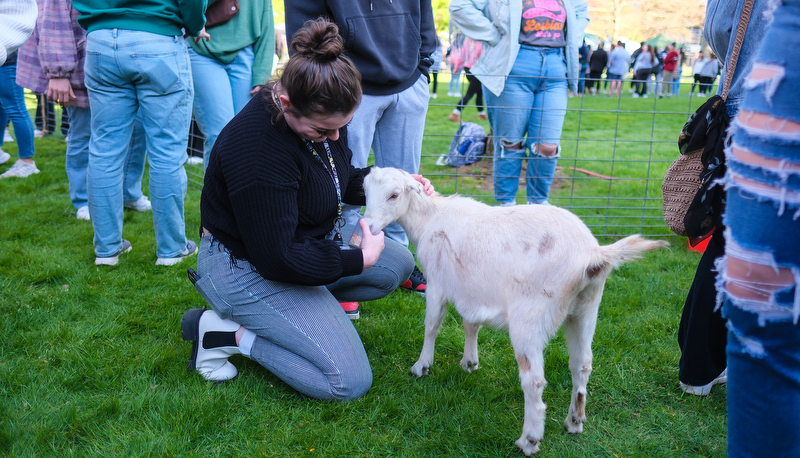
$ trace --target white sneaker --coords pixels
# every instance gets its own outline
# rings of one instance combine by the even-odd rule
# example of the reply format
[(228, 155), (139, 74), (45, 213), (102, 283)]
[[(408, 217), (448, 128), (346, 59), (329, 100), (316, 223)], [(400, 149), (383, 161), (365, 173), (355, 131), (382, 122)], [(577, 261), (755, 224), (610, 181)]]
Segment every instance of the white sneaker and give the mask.
[(203, 165), (203, 157), (191, 156), (187, 159), (186, 165)]
[(632, 98), (639, 98), (639, 94), (637, 93), (633, 93)]
[(648, 98), (649, 97), (648, 94), (644, 94), (643, 96), (642, 94), (642, 98)]
[(15, 141), (13, 137), (10, 134), (8, 130), (8, 128), (6, 128), (4, 132), (4, 142), (13, 142)]
[(0, 174), (0, 178), (18, 177), (23, 178), (30, 176), (30, 175), (39, 173), (40, 171), (35, 165), (35, 163), (28, 163), (21, 160), (18, 160), (13, 166), (4, 173)]
[(727, 382), (727, 367), (719, 376), (706, 385), (698, 386), (689, 385), (682, 382), (680, 382), (680, 388), (686, 393), (698, 396), (705, 396), (709, 395), (711, 390), (713, 386), (719, 384), (723, 384)]
[(11, 155), (5, 152), (1, 149), (0, 150), (0, 164), (7, 162), (11, 157)]
[(141, 212), (150, 211), (152, 207), (150, 202), (147, 196), (142, 195), (140, 198), (134, 201), (124, 201), (124, 207), (130, 209)]
[(436, 93), (432, 93), (431, 96), (431, 98), (435, 99), (438, 98), (438, 94)]
[(198, 252), (198, 248), (195, 242), (189, 240), (184, 250), (179, 253), (176, 257), (169, 258), (165, 258), (159, 257), (156, 262), (156, 265), (163, 266), (169, 266), (174, 265), (181, 262), (186, 258), (195, 254)]
[(106, 257), (96, 257), (95, 264), (98, 265), (103, 265), (112, 266), (116, 265), (118, 261), (119, 255), (131, 251), (132, 247), (131, 243), (127, 240), (123, 239), (122, 243), (120, 248), (114, 255)]
[(183, 340), (192, 342), (192, 351), (188, 366), (190, 370), (197, 370), (206, 381), (223, 382), (234, 379), (238, 374), (236, 367), (227, 360), (231, 355), (242, 354), (235, 342), (235, 333), (241, 326), (231, 320), (220, 318), (213, 310), (189, 309), (183, 316), (181, 323), (182, 336)]
[(88, 206), (79, 207), (76, 213), (76, 218), (80, 220), (84, 220), (89, 221), (91, 220)]

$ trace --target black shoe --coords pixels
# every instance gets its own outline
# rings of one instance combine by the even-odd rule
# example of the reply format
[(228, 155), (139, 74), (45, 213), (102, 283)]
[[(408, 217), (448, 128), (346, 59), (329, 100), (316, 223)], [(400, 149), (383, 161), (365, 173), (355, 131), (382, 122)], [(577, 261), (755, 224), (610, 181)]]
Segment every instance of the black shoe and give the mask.
[(425, 294), (426, 288), (426, 281), (422, 273), (419, 268), (415, 266), (411, 274), (409, 279), (404, 283), (400, 285), (400, 287), (408, 290), (416, 292), (420, 294)]

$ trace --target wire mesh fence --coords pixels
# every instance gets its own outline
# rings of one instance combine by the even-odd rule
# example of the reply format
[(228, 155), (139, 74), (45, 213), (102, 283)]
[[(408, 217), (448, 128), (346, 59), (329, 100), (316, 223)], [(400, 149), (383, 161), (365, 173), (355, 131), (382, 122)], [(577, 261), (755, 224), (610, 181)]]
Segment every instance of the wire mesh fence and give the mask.
[[(666, 169), (678, 154), (677, 145), (678, 133), (690, 115), (710, 94), (699, 96), (697, 87), (689, 82), (679, 83), (671, 97), (660, 97), (660, 83), (651, 80), (647, 97), (633, 97), (630, 80), (623, 80), (621, 95), (608, 95), (607, 89), (599, 89), (595, 95), (570, 95), (560, 142), (561, 150), (549, 202), (577, 214), (597, 236), (618, 237), (638, 233), (650, 236), (672, 236), (663, 219), (661, 186)], [(443, 94), (430, 100), (423, 142), (420, 172), (433, 181), (438, 192), (446, 195), (456, 193), (474, 198), (491, 205), (496, 205), (493, 188), (493, 153), (490, 145), (484, 158), (474, 163), (457, 167), (442, 164), (442, 156), (447, 154), (458, 126), (464, 122), (474, 122), (482, 126), (488, 134), (488, 144), (501, 140), (492, 134), (488, 121), (478, 116), (479, 110), (467, 104), (454, 123), (450, 116), (466, 90), (466, 84), (462, 84), (460, 92), (454, 96)], [(203, 153), (203, 137), (193, 122), (188, 148), (189, 155), (202, 158)], [(202, 161), (196, 160), (187, 167), (190, 185), (198, 189), (202, 187), (203, 170)], [(517, 204), (525, 204), (525, 177), (527, 164), (523, 160)], [(440, 86), (447, 86), (440, 73)]]

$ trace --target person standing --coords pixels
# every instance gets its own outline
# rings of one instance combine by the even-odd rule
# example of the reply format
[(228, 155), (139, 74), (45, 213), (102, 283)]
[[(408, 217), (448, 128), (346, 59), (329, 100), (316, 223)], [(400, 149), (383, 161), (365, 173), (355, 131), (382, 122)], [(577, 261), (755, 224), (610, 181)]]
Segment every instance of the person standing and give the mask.
[[(85, 43), (85, 30), (77, 23), (78, 13), (73, 7), (70, 0), (46, 0), (39, 3), (39, 14), (35, 30), (31, 37), (19, 50), (17, 80), (19, 85), (41, 94), (52, 105), (54, 100), (62, 105), (67, 116), (61, 119), (68, 119), (68, 131), (65, 135), (67, 142), (65, 167), (69, 183), (69, 194), (78, 219), (90, 220), (87, 192), (87, 176), (91, 115), (87, 90), (84, 81)], [(141, 211), (150, 211), (150, 202), (141, 190), (142, 175), (145, 167), (146, 147), (143, 138), (135, 134), (131, 139), (129, 152), (124, 168), (123, 198), (125, 207)], [(141, 132), (141, 121), (137, 125), (136, 133)]]
[[(34, 141), (34, 126), (25, 104), (24, 89), (16, 83), (17, 56), (19, 51), (13, 51), (6, 59), (0, 69), (0, 105), (2, 109), (0, 113), (0, 123), (6, 124), (10, 118), (14, 128), (18, 149), (18, 159), (10, 168), (0, 175), (0, 179), (13, 177), (24, 178), (40, 172), (34, 161), (35, 152)], [(10, 160), (11, 156), (0, 148), (0, 165)], [(1, 147), (4, 142), (0, 142)]]
[(155, 0), (138, 8), (133, 15), (126, 0), (73, 0), (73, 6), (80, 14), (77, 22), (87, 30), (85, 77), (91, 109), (91, 134), (88, 170), (88, 198), (94, 233), (95, 265), (117, 265), (119, 255), (132, 249), (130, 242), (122, 238), (123, 222), (123, 167), (137, 112), (142, 116), (149, 158), (150, 189), (157, 249), (156, 265), (173, 265), (197, 253), (197, 244), (186, 238), (184, 208), (187, 179), (184, 167), (191, 114), (193, 91), (190, 64), (184, 32), (194, 37), (202, 32), (205, 21), (206, 0)]
[(625, 45), (622, 41), (618, 41), (616, 47), (609, 55), (609, 61), (607, 71), (607, 79), (611, 81), (609, 91), (609, 96), (613, 96), (620, 97), (623, 76), (627, 74), (629, 70), (630, 54), (625, 50)]
[(672, 83), (677, 69), (678, 78), (680, 78), (680, 69), (678, 61), (679, 55), (674, 42), (668, 45), (666, 54), (663, 61), (662, 88), (662, 93), (667, 97), (671, 97), (673, 87)]
[(711, 96), (712, 87), (715, 79), (720, 72), (721, 64), (714, 54), (713, 51), (703, 62), (700, 68), (700, 96)]
[(468, 85), (467, 91), (459, 101), (456, 107), (451, 113), (449, 117), (450, 121), (457, 122), (462, 122), (462, 112), (473, 96), (476, 98), (475, 104), (478, 111), (478, 120), (484, 120), (489, 119), (484, 107), (481, 83), (471, 72), (471, 68), (479, 59), (483, 53), (483, 44), (464, 36), (463, 45), (458, 49), (461, 54), (460, 59), (464, 64), (464, 70)]
[(648, 89), (650, 76), (653, 68), (658, 62), (653, 50), (647, 43), (642, 45), (642, 50), (635, 60), (633, 68), (634, 74), (634, 80), (637, 86), (637, 90), (633, 95), (634, 99), (640, 97), (648, 98)]
[[(431, 56), (436, 48), (436, 35), (431, 0), (395, 0), (388, 2), (359, 2), (324, 0), (285, 1), (287, 35), (292, 36), (306, 21), (325, 16), (337, 24), (349, 56), (361, 73), (363, 97), (348, 128), (350, 135), (349, 145), (353, 153), (353, 165), (358, 168), (366, 166), (371, 148), (377, 167), (397, 167), (412, 174), (418, 172), (421, 158), (423, 132), (429, 100), (429, 71), (433, 62)], [(408, 247), (408, 238), (401, 226), (395, 222), (384, 228), (387, 237)], [(401, 286), (418, 292), (424, 292), (426, 286), (423, 274), (416, 267), (409, 281)], [(360, 217), (361, 207), (347, 207), (344, 214), (348, 227), (354, 227)]]
[(194, 92), (193, 111), (197, 126), (204, 136), (204, 169), (208, 163), (208, 157), (221, 130), (232, 119), (271, 76), (275, 49), (275, 30), (271, 0), (240, 0), (238, 13), (225, 22), (205, 27), (210, 39), (188, 39)]
[[(29, 38), (33, 31), (35, 26), (37, 15), (37, 5), (35, 0), (17, 0), (13, 2), (4, 2), (0, 8), (0, 67), (4, 64), (10, 54), (14, 52)], [(1, 127), (5, 127), (4, 123)]]
[(586, 84), (586, 87), (594, 97), (599, 92), (602, 75), (608, 63), (608, 54), (604, 49), (604, 42), (600, 42), (596, 50), (591, 55), (589, 59), (589, 78)]
[(560, 150), (560, 139), (566, 112), (569, 90), (576, 91), (579, 77), (579, 51), (588, 21), (588, 4), (583, 0), (555, 0), (547, 10), (538, 8), (531, 3), (514, 0), (504, 4), (483, 0), (454, 0), (449, 4), (451, 18), (469, 38), (486, 42), (483, 56), (471, 70), (483, 85), (490, 123), (495, 135), (494, 165), (493, 169), (495, 200), (502, 205), (515, 205), (523, 159), (527, 161), (526, 193), (528, 204), (548, 204)]

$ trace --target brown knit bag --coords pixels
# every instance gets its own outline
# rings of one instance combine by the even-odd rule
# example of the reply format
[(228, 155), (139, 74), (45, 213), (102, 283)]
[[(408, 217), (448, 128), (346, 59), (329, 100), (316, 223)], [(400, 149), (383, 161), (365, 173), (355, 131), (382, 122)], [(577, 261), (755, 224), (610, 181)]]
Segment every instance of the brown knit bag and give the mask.
[[(725, 140), (725, 131), (718, 132), (717, 138), (704, 139), (703, 136), (711, 135), (707, 131), (698, 128), (698, 124), (705, 127), (709, 126), (698, 121), (702, 121), (709, 109), (716, 101), (710, 99), (694, 113), (681, 131), (679, 137), (679, 145), (682, 154), (671, 164), (666, 173), (662, 185), (664, 219), (669, 229), (679, 236), (687, 236), (687, 231), (685, 219), (691, 205), (704, 183), (703, 177), (705, 166), (703, 159), (704, 147), (687, 149), (685, 147), (688, 138), (694, 137), (693, 144), (700, 143), (722, 144)], [(730, 61), (726, 70), (726, 76), (720, 103), (721, 106), (714, 105), (714, 109), (725, 110), (724, 102), (727, 97), (741, 47), (752, 10), (753, 0), (747, 0), (744, 5), (738, 26)]]

